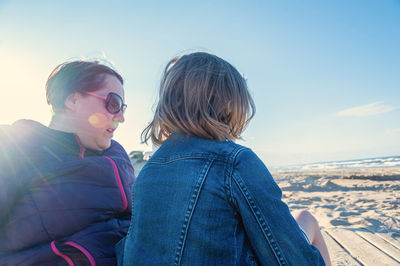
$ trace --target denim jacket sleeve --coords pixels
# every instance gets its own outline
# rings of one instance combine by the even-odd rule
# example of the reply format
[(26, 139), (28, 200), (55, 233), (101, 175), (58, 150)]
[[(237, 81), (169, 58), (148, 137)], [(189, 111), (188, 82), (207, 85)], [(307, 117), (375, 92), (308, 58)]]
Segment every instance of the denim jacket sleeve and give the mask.
[(308, 243), (297, 223), (291, 215), (287, 205), (281, 199), (282, 193), (280, 189), (273, 179), (267, 168), (254, 152), (249, 149), (242, 149), (236, 155), (230, 177), (230, 191), (232, 203), (242, 220), (244, 228), (256, 256), (261, 264), (270, 264), (273, 260), (278, 265), (325, 265), (322, 257), (316, 247), (313, 246)]

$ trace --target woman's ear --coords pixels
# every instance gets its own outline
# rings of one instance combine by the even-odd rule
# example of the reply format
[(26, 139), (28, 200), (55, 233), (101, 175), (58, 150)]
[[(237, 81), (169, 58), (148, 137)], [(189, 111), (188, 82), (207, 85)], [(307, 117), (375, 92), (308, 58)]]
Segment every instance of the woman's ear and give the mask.
[(66, 109), (74, 112), (75, 110), (76, 112), (78, 102), (81, 96), (79, 93), (72, 93), (66, 98), (64, 102)]

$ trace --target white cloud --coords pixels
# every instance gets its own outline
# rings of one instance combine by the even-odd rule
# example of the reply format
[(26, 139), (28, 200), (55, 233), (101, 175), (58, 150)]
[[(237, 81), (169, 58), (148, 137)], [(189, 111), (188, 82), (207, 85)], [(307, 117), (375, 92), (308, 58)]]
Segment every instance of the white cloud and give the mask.
[(376, 102), (369, 104), (355, 107), (343, 110), (338, 112), (337, 115), (342, 116), (359, 117), (376, 115), (392, 111), (398, 108), (395, 106), (389, 105), (385, 105), (382, 100), (381, 102)]
[(389, 129), (385, 131), (385, 135), (391, 136), (400, 135), (400, 128), (392, 128), (394, 129)]

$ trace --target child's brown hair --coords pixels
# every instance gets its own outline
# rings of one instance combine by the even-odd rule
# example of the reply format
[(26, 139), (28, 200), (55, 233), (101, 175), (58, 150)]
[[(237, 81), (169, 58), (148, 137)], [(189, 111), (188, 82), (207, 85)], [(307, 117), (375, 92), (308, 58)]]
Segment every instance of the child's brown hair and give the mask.
[(142, 133), (142, 141), (147, 142), (150, 138), (154, 144), (161, 145), (171, 133), (177, 132), (209, 139), (232, 140), (239, 138), (244, 128), (255, 113), (255, 106), (252, 98), (249, 93), (245, 79), (232, 65), (217, 56), (203, 52), (197, 52), (173, 58), (167, 65), (164, 71), (160, 86), (159, 101), (152, 121)]

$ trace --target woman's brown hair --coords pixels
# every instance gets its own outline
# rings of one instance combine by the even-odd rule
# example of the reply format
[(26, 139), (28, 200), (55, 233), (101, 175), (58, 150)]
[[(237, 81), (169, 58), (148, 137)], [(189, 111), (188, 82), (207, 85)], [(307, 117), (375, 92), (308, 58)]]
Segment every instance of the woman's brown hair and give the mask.
[(67, 97), (71, 94), (77, 92), (89, 92), (98, 90), (102, 87), (107, 74), (116, 77), (123, 85), (123, 79), (119, 73), (110, 67), (103, 64), (99, 61), (95, 60), (90, 61), (80, 60), (65, 62), (57, 66), (51, 73), (46, 83), (46, 93), (47, 103), (52, 106), (53, 110), (56, 112), (65, 108), (64, 103)]
[(152, 122), (142, 131), (142, 141), (147, 143), (150, 138), (154, 144), (161, 145), (171, 133), (177, 132), (209, 139), (232, 140), (239, 138), (244, 128), (255, 113), (255, 105), (249, 93), (245, 79), (233, 66), (224, 60), (214, 55), (202, 52), (197, 52), (173, 58), (166, 66), (161, 81), (159, 95), (159, 100)]

